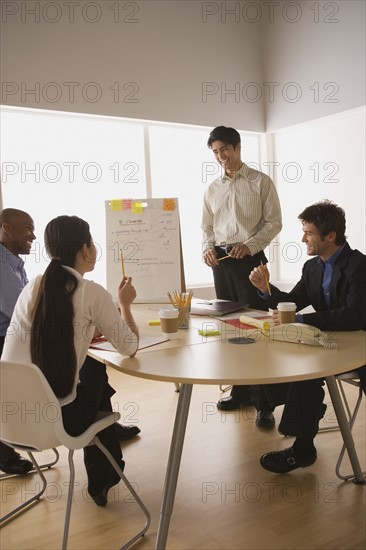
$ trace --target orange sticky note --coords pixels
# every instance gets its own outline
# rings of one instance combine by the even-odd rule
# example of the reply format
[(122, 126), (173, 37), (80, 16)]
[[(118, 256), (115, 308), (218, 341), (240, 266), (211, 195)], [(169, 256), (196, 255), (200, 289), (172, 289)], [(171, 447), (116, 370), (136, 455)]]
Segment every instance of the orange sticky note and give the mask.
[(122, 210), (122, 203), (121, 199), (114, 199), (116, 200), (111, 200), (110, 203), (112, 211), (115, 211)]
[(132, 202), (132, 207), (131, 205), (132, 213), (139, 214), (143, 212), (143, 203), (140, 201), (135, 201), (137, 202)]
[(166, 211), (174, 211), (175, 209), (175, 199), (163, 199), (163, 210)]

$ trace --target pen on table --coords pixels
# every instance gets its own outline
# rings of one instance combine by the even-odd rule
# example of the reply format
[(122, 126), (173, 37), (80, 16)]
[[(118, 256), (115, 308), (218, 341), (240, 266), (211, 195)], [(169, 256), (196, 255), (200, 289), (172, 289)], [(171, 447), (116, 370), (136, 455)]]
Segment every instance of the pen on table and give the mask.
[(233, 257), (229, 255), (226, 255), (226, 256), (219, 258), (218, 261), (224, 260), (225, 259)]
[(120, 250), (121, 255), (121, 259), (122, 275), (124, 279), (126, 275), (125, 274), (124, 259), (123, 255), (122, 250)]
[[(267, 290), (269, 294), (270, 296), (271, 294), (271, 292), (268, 279), (265, 270), (263, 273), (267, 289)], [(262, 267), (264, 267), (264, 265), (261, 259), (261, 263), (260, 261)]]

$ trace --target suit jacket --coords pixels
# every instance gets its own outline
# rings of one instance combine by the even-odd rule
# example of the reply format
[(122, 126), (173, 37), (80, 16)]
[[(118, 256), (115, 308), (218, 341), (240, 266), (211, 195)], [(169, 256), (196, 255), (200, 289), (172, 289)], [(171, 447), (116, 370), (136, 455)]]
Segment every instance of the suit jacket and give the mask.
[[(352, 250), (347, 242), (344, 248), (334, 263), (330, 287), (330, 308), (328, 309), (323, 296), (322, 283), (323, 274), (318, 263), (318, 256), (309, 260), (303, 266), (301, 279), (289, 293), (282, 292), (271, 284), (271, 290), (272, 294), (267, 301), (269, 307), (275, 308), (279, 302), (284, 301), (296, 302), (298, 312), (311, 304), (316, 312), (303, 314), (304, 323), (329, 331), (341, 331), (366, 330), (366, 256), (357, 250)], [(363, 389), (366, 394), (366, 366), (358, 369)]]

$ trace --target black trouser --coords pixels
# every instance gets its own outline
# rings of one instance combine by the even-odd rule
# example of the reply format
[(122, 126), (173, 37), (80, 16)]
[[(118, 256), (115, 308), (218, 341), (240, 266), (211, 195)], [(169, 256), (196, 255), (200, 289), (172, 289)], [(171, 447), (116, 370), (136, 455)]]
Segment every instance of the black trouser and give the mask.
[(312, 380), (290, 383), (264, 385), (257, 387), (258, 391), (262, 391), (262, 408), (265, 402), (272, 411), (277, 405), (285, 404), (279, 428), (280, 432), (285, 435), (290, 435), (308, 439), (314, 439), (318, 431), (321, 408), (325, 393), (323, 388), (324, 382), (321, 378)]
[[(241, 259), (228, 258), (220, 262), (218, 266), (213, 267), (213, 274), (216, 294), (217, 298), (222, 299), (242, 302), (253, 308), (267, 311), (267, 306), (265, 301), (258, 296), (257, 288), (253, 286), (249, 279), (249, 275), (252, 270), (260, 265), (261, 261), (266, 264), (267, 260), (263, 251), (252, 256), (248, 255)], [(248, 402), (251, 400), (250, 393), (250, 386), (233, 386), (231, 396), (236, 400), (242, 402)], [(217, 258), (225, 257), (227, 253), (225, 249), (220, 247), (215, 247)]]
[[(5, 466), (7, 462), (15, 460), (18, 456), (20, 456), (18, 452), (17, 452), (11, 447), (0, 441), (0, 463)], [(5, 336), (0, 336), (0, 357), (1, 357), (4, 344), (5, 340)]]
[[(116, 392), (109, 384), (105, 365), (91, 358), (87, 357), (80, 371), (80, 382), (77, 387), (77, 396), (73, 402), (62, 407), (63, 423), (66, 431), (71, 435), (75, 436), (81, 434), (88, 427), (96, 421), (100, 412), (112, 412), (110, 398)], [(102, 452), (96, 446), (92, 445), (84, 448), (84, 461), (88, 477), (88, 492), (94, 496), (100, 493), (106, 484), (110, 482), (117, 482), (120, 478)], [(97, 434), (101, 442), (110, 452), (123, 471), (124, 463), (115, 424), (111, 425)]]
[[(263, 251), (261, 251), (253, 256), (247, 255), (242, 259), (228, 258), (220, 262), (218, 266), (213, 267), (213, 273), (216, 295), (220, 299), (242, 302), (255, 309), (268, 310), (265, 301), (260, 298), (256, 289), (249, 280), (249, 273), (262, 262), (267, 264), (267, 260)], [(217, 258), (225, 257), (227, 253), (222, 247), (215, 247)]]

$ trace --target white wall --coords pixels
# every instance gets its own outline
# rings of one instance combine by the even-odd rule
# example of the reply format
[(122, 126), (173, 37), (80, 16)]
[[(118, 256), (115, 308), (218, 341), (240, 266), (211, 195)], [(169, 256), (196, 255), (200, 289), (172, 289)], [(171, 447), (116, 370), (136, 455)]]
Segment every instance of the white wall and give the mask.
[(110, 0), (66, 2), (62, 0), (44, 1), (1, 1), (2, 61), (1, 75), (3, 82), (1, 104), (99, 114), (211, 126), (225, 124), (251, 131), (272, 131), (294, 124), (358, 107), (365, 103), (365, 2), (361, 0), (316, 1), (310, 0), (264, 2), (259, 1), (138, 0), (134, 1)]
[(365, 190), (365, 109), (361, 108), (293, 127), (274, 133), (274, 151), (275, 159), (278, 164), (274, 170), (274, 178), (276, 182), (282, 207), (283, 217), (283, 229), (279, 236), (279, 271), (276, 276), (282, 281), (297, 281), (300, 276), (303, 263), (307, 259), (305, 246), (300, 243), (302, 235), (301, 223), (296, 217), (308, 205), (324, 199), (329, 199), (335, 202), (346, 211), (346, 234), (351, 247), (366, 253), (365, 208), (366, 201)]
[[(263, 28), (263, 67), (264, 77), (267, 84), (264, 89), (267, 93), (265, 98), (266, 130), (273, 131), (295, 124), (329, 115), (361, 106), (365, 104), (365, 2), (357, 0), (339, 0), (335, 2), (303, 0), (295, 2), (282, 1), (273, 3), (272, 21), (268, 18)], [(271, 90), (273, 95), (268, 97)]]
[(8, 105), (117, 116), (202, 125), (212, 127), (222, 124), (253, 131), (264, 131), (263, 107), (261, 99), (251, 102), (241, 101), (242, 83), (261, 81), (260, 25), (242, 21), (237, 24), (229, 17), (222, 22), (220, 12), (210, 14), (210, 4), (214, 9), (221, 6), (221, 2), (202, 2), (194, 0), (98, 1), (78, 0), (71, 12), (70, 3), (61, 0), (34, 2), (1, 2), (2, 14), (2, 103)]

